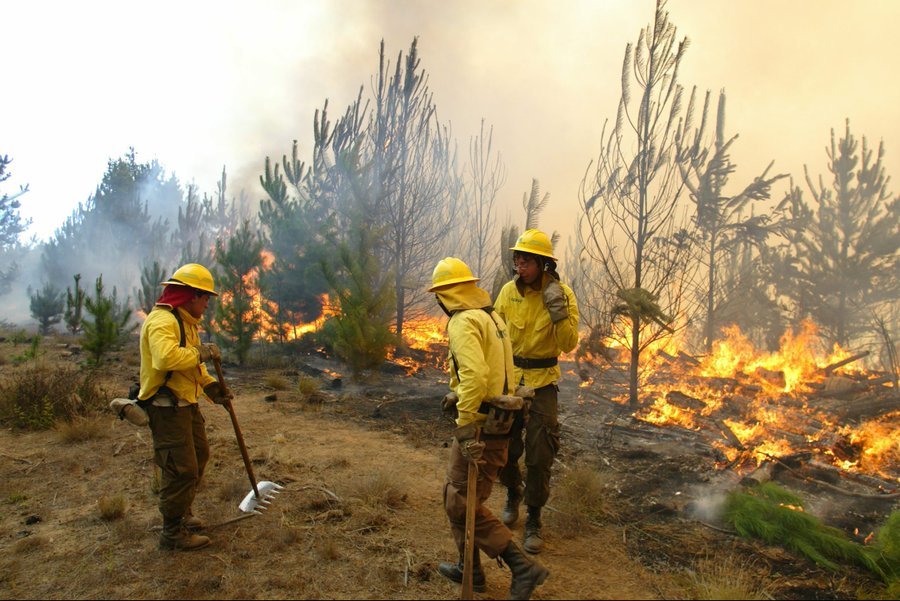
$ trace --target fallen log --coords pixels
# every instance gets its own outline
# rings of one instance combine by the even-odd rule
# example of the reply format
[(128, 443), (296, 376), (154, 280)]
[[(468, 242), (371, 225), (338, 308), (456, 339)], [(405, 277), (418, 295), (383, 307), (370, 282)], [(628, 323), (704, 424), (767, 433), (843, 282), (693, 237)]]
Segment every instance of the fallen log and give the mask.
[(826, 366), (823, 370), (826, 375), (831, 375), (833, 371), (839, 368), (849, 364), (865, 357), (869, 355), (871, 351), (862, 351), (862, 352), (852, 356)]

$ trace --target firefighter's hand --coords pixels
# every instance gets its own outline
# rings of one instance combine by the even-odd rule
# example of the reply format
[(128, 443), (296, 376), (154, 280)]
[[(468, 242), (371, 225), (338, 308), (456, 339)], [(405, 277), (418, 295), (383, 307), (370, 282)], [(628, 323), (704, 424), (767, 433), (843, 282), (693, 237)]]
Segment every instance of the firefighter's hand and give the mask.
[(567, 304), (567, 299), (564, 291), (561, 285), (554, 279), (549, 279), (542, 292), (542, 296), (544, 304), (548, 311), (552, 322), (555, 323), (568, 318), (569, 314)]
[(486, 463), (483, 458), (483, 454), (485, 447), (485, 443), (478, 440), (478, 427), (474, 424), (468, 424), (468, 425), (457, 428), (455, 432), (455, 436), (461, 453), (468, 463), (474, 465), (479, 469)]
[(518, 385), (515, 391), (515, 395), (524, 399), (533, 400), (535, 396), (535, 391), (533, 387), (524, 385)]
[(204, 387), (204, 393), (210, 400), (217, 404), (224, 405), (230, 403), (234, 397), (233, 393), (229, 390), (221, 386), (219, 382), (212, 382)]
[(453, 416), (456, 412), (456, 407), (459, 399), (457, 393), (451, 391), (443, 397), (441, 404), (441, 409), (444, 414), (449, 416)]
[(200, 356), (200, 362), (205, 363), (210, 360), (221, 360), (221, 354), (217, 345), (213, 343), (201, 344), (198, 348)]

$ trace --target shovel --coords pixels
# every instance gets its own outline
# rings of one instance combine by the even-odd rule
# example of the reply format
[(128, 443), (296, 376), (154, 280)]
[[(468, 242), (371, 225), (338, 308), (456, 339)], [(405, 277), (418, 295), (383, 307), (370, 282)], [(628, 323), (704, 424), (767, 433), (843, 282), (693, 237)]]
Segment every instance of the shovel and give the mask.
[[(246, 495), (239, 505), (239, 509), (246, 513), (258, 514), (263, 510), (267, 509), (276, 495), (283, 487), (271, 481), (265, 481), (257, 482), (239, 424), (231, 401), (227, 400), (223, 405), (229, 413), (247, 473), (253, 489)], [(217, 376), (223, 393), (227, 392), (220, 359), (214, 358), (214, 363)]]

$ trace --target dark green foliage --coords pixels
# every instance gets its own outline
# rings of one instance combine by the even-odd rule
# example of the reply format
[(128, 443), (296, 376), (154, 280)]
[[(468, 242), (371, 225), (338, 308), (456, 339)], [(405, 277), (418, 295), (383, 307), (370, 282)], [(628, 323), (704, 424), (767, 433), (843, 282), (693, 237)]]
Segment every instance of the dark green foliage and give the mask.
[(879, 565), (883, 568), (887, 581), (897, 588), (896, 592), (900, 593), (900, 510), (892, 512), (885, 524), (877, 531), (874, 545), (870, 548)]
[(850, 130), (848, 120), (844, 136), (837, 141), (832, 129), (830, 146), (826, 149), (831, 182), (827, 186), (822, 177), (815, 181), (806, 169), (806, 183), (815, 203), (806, 204), (801, 189), (793, 185), (776, 210), (784, 215), (785, 226), (783, 234), (788, 244), (778, 253), (772, 253), (771, 262), (779, 268), (773, 271), (780, 294), (791, 299), (793, 317), (798, 320), (811, 316), (822, 329), (829, 342), (837, 342), (846, 348), (863, 336), (872, 333), (871, 312), (886, 304), (895, 303), (900, 291), (900, 235), (897, 216), (900, 211), (900, 197), (893, 196), (887, 189), (889, 180), (884, 167), (885, 146), (881, 142), (875, 155), (863, 136), (861, 146)]
[(128, 305), (128, 298), (120, 304), (117, 298), (117, 292), (115, 286), (110, 296), (105, 295), (101, 274), (97, 279), (95, 285), (95, 297), (85, 297), (85, 308), (91, 318), (84, 321), (83, 347), (91, 353), (91, 360), (96, 365), (100, 364), (104, 355), (110, 351), (121, 347), (127, 336), (137, 328), (138, 324), (127, 325), (131, 318), (131, 309)]
[(151, 265), (145, 265), (141, 271), (141, 288), (134, 291), (135, 296), (138, 301), (138, 308), (146, 314), (150, 313), (161, 293), (161, 282), (165, 280), (170, 274), (167, 268), (161, 265), (158, 261), (154, 261)]
[(74, 289), (67, 288), (66, 295), (66, 304), (64, 316), (67, 329), (73, 334), (78, 334), (83, 329), (83, 311), (85, 295), (85, 291), (80, 288), (81, 273), (73, 275), (74, 283)]
[(51, 283), (47, 282), (40, 290), (32, 294), (31, 288), (28, 290), (30, 298), (30, 310), (32, 317), (38, 321), (40, 334), (44, 335), (49, 334), (53, 326), (61, 321), (64, 312), (65, 304), (65, 296), (63, 292), (57, 288)]
[(52, 427), (55, 421), (61, 419), (69, 421), (76, 417), (87, 415), (105, 410), (109, 394), (100, 385), (97, 373), (93, 371), (83, 371), (76, 368), (64, 368), (36, 365), (32, 367), (14, 370), (0, 382), (0, 420), (5, 424), (28, 429), (46, 429)]
[(761, 539), (770, 544), (783, 546), (793, 552), (805, 556), (821, 567), (837, 570), (840, 562), (849, 562), (867, 569), (887, 579), (883, 565), (864, 547), (850, 540), (838, 529), (824, 525), (814, 516), (799, 509), (803, 507), (802, 498), (769, 481), (752, 489), (731, 492), (726, 500), (725, 521), (731, 524), (741, 536)]
[(12, 361), (16, 364), (35, 359), (42, 354), (40, 350), (41, 336), (37, 335), (31, 338), (31, 339), (29, 348), (19, 355), (14, 355), (11, 357)]
[(221, 275), (218, 279), (217, 288), (220, 294), (215, 310), (216, 338), (223, 348), (232, 351), (236, 356), (240, 365), (244, 365), (254, 339), (261, 331), (262, 321), (259, 307), (254, 305), (258, 292), (255, 288), (253, 278), (261, 271), (263, 243), (248, 221), (244, 222), (226, 243), (220, 240), (216, 245), (216, 259), (221, 268)]
[(321, 334), (323, 341), (331, 347), (337, 356), (348, 364), (357, 378), (366, 370), (376, 368), (384, 362), (388, 348), (396, 343), (396, 337), (391, 331), (391, 311), (394, 300), (389, 274), (383, 274), (371, 249), (372, 237), (365, 228), (359, 230), (355, 248), (343, 243), (338, 250), (339, 266), (337, 272), (326, 266), (324, 270), (332, 288), (331, 293), (340, 305), (339, 315), (327, 321)]
[(277, 338), (283, 341), (292, 324), (311, 322), (322, 315), (321, 297), (328, 288), (321, 267), (326, 247), (325, 240), (330, 230), (330, 220), (322, 204), (309, 198), (307, 169), (304, 163), (298, 160), (298, 145), (294, 140), (291, 159), (284, 155), (282, 162), (292, 193), (288, 194), (288, 187), (277, 163), (274, 168), (266, 157), (264, 174), (259, 180), (269, 197), (260, 202), (259, 219), (268, 232), (266, 246), (273, 254), (273, 262), (260, 278), (261, 286), (266, 289), (268, 299), (278, 305), (274, 317), (278, 325)]
[(169, 220), (174, 220), (182, 200), (182, 192), (176, 178), (167, 176), (159, 162), (137, 163), (135, 151), (131, 149), (124, 157), (109, 161), (101, 182), (94, 193), (85, 203), (80, 205), (44, 246), (42, 260), (47, 281), (61, 282), (78, 268), (89, 280), (103, 272), (109, 282), (133, 285), (135, 266), (146, 256), (164, 257), (169, 248), (167, 231)]

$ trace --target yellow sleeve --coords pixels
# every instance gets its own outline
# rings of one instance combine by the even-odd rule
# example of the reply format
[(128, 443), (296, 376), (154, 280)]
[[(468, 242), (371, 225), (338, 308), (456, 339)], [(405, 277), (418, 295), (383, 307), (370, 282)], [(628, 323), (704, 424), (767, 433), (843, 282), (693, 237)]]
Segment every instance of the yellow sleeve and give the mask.
[(157, 319), (148, 325), (147, 334), (153, 369), (164, 372), (190, 369), (199, 365), (199, 351), (194, 347), (180, 347), (180, 330), (176, 319), (172, 315), (171, 320), (167, 319), (163, 320)]
[(459, 416), (456, 423), (460, 426), (485, 419), (478, 412), (482, 401), (487, 393), (489, 369), (485, 356), (481, 330), (476, 321), (467, 315), (467, 310), (454, 315), (448, 325), (448, 332), (450, 351), (456, 362), (455, 368), (458, 372), (458, 382), (456, 392), (459, 398), (457, 405)]

